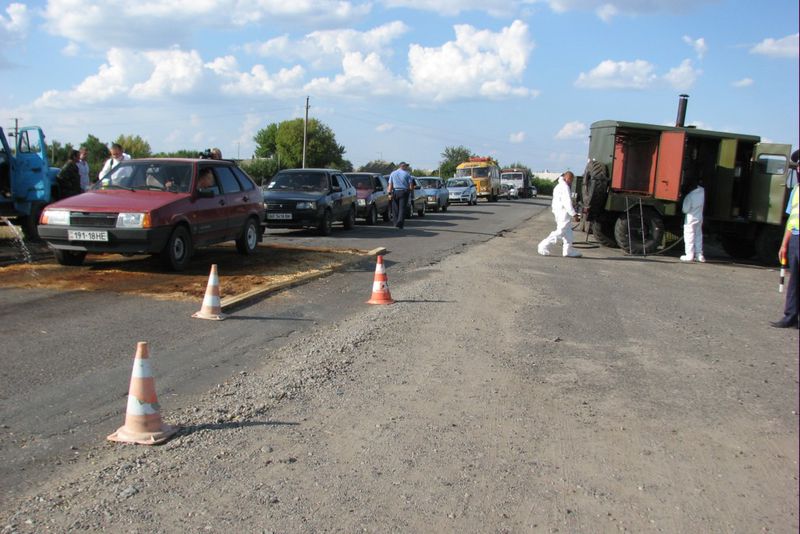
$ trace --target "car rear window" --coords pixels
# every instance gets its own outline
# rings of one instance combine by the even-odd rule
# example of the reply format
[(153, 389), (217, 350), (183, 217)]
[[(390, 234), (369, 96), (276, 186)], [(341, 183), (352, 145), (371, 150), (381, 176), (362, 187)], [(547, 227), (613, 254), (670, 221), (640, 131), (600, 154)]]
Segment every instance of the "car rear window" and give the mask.
[(248, 191), (252, 190), (256, 188), (256, 186), (252, 179), (243, 171), (237, 167), (233, 167), (232, 170), (234, 174), (239, 181), (241, 187), (243, 191)]
[(223, 192), (227, 194), (230, 193), (235, 193), (241, 191), (241, 187), (238, 181), (229, 167), (223, 167), (216, 167), (214, 170), (221, 184)]

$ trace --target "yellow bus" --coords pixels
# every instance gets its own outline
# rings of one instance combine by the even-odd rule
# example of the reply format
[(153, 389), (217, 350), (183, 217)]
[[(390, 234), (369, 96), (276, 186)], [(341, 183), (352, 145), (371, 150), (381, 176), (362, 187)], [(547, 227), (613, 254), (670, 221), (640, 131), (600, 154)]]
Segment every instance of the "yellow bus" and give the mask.
[(501, 186), (500, 169), (496, 161), (488, 157), (470, 157), (469, 160), (458, 165), (456, 169), (456, 177), (464, 177), (471, 178), (476, 187), (478, 197), (482, 197), (491, 202), (497, 201)]

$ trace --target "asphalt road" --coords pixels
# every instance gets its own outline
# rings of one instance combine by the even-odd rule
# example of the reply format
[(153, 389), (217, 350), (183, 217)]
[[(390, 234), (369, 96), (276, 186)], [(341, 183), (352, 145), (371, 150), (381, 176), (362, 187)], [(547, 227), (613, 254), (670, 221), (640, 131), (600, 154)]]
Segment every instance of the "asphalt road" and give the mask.
[[(296, 332), (306, 332), (320, 325), (334, 323), (363, 307), (370, 296), (374, 264), (368, 260), (331, 276), (269, 297), (234, 312), (228, 320), (217, 323), (190, 318), (201, 303), (158, 301), (106, 292), (57, 292), (1, 288), (0, 377), (0, 453), (4, 459), (0, 467), (3, 495), (29, 489), (53, 473), (86, 443), (96, 443), (122, 424), (133, 355), (137, 341), (149, 341), (161, 405), (168, 407), (185, 407), (194, 398), (228, 377), (262, 363), (266, 349), (278, 352)], [(386, 258), (390, 289), (415, 275), (413, 271), (511, 229), (548, 207), (549, 199), (543, 198), (451, 207), (446, 213), (431, 213), (408, 220), (402, 232), (383, 222), (372, 228), (361, 223), (350, 232), (335, 224), (332, 237), (320, 237), (306, 231), (269, 231), (264, 239), (297, 244), (370, 249), (381, 246), (390, 250)], [(403, 295), (394, 290), (392, 296), (400, 301)]]

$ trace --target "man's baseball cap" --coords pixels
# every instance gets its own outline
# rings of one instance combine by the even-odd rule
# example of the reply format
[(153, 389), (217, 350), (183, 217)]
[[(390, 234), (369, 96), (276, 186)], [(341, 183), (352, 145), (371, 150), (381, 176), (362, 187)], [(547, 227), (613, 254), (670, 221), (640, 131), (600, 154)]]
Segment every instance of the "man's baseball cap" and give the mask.
[(408, 163), (403, 161), (399, 163), (399, 166), (406, 166), (410, 165)]

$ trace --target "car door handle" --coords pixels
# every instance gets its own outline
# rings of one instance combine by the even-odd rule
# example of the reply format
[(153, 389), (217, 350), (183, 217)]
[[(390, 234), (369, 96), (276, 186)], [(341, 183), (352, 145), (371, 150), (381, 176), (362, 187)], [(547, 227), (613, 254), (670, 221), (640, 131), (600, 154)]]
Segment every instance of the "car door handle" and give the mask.
[(249, 197), (246, 195), (242, 198), (243, 202), (247, 202), (249, 201)]
[(219, 201), (219, 205), (225, 205), (225, 203), (224, 199), (220, 199)]
[(32, 168), (31, 171), (34, 172), (39, 172), (41, 171), (41, 167), (35, 167), (37, 168)]

